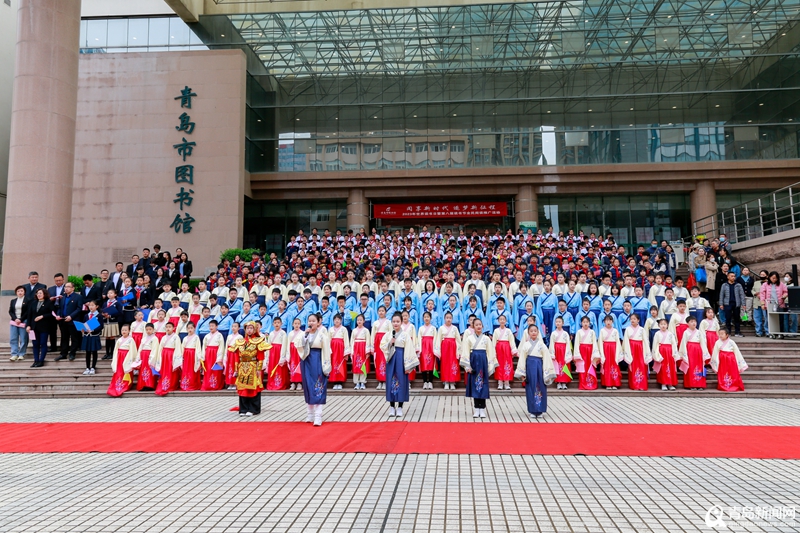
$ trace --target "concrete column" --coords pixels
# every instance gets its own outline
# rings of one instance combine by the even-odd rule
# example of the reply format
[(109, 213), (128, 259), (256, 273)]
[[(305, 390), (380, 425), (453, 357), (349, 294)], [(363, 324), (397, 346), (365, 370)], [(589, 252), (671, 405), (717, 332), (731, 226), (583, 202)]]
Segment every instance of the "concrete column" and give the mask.
[(534, 189), (533, 185), (520, 185), (515, 200), (515, 221), (518, 228), (523, 225), (529, 227), (538, 228), (538, 199)]
[(369, 206), (366, 199), (365, 194), (363, 189), (350, 189), (347, 204), (347, 221), (348, 229), (357, 232), (362, 228), (367, 230), (369, 226)]
[[(701, 180), (696, 182), (696, 188), (691, 192), (690, 197), (691, 218), (692, 225), (689, 230), (695, 234), (694, 222), (709, 216), (713, 215), (717, 212), (716, 203), (716, 193), (713, 180)], [(704, 224), (700, 224), (697, 229), (698, 233), (703, 233), (707, 235), (711, 234), (715, 236), (716, 228), (713, 220), (706, 220)]]
[[(6, 305), (16, 285), (24, 283), (30, 270), (39, 271), (41, 283), (51, 284), (54, 272), (68, 274), (76, 121), (81, 0), (21, 0), (18, 12), (18, 27), (12, 107), (8, 195), (4, 241), (2, 288), (2, 305)], [(0, 328), (0, 332), (7, 338), (7, 328)]]

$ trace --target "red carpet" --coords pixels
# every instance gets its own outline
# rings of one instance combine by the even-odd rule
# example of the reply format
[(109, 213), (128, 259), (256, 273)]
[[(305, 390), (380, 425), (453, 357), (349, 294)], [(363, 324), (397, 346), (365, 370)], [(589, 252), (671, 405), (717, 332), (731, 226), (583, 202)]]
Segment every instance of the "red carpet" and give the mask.
[(688, 425), (454, 423), (423, 423), (391, 422), (369, 423), (328, 422), (317, 428), (298, 422), (237, 423), (233, 422), (180, 422), (176, 423), (62, 423), (0, 424), (0, 453), (105, 452), (283, 452), (328, 453), (360, 452), (384, 454), (505, 454), (702, 457), (800, 459), (800, 427)]

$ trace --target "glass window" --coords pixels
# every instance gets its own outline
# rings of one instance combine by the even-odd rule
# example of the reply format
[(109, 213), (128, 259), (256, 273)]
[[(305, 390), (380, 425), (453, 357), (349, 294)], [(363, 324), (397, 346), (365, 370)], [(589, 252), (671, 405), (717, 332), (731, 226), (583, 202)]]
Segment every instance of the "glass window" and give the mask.
[(128, 20), (128, 45), (132, 47), (143, 47), (147, 46), (148, 40), (148, 28), (149, 24), (148, 19), (133, 18)]
[[(338, 151), (338, 145), (334, 144), (326, 146), (325, 151), (327, 153), (337, 153)], [(352, 152), (355, 153), (355, 152), (356, 151)]]
[(428, 148), (428, 147), (427, 143), (417, 143), (415, 146), (415, 152), (418, 153), (427, 152)]
[(170, 18), (154, 18), (149, 19), (148, 38), (148, 44), (150, 47), (157, 46), (165, 46), (169, 44), (170, 22)]
[(110, 19), (108, 22), (108, 47), (128, 47), (128, 19)]
[(181, 45), (186, 45), (190, 44), (190, 36), (191, 32), (186, 24), (179, 17), (173, 17), (168, 19), (169, 21), (169, 29), (170, 37), (169, 44), (170, 46)]
[(107, 45), (107, 41), (108, 19), (98, 19), (96, 20), (89, 20), (87, 27), (87, 47), (92, 48), (105, 48)]

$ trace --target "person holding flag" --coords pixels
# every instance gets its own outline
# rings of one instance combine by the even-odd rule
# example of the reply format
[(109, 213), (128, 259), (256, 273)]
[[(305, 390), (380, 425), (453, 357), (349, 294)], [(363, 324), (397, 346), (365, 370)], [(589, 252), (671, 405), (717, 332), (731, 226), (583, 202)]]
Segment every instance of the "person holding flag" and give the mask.
[(569, 368), (569, 364), (573, 359), (573, 353), (569, 333), (563, 329), (563, 319), (560, 317), (556, 317), (553, 322), (555, 329), (551, 332), (549, 340), (549, 347), (551, 354), (556, 361), (555, 365), (557, 374), (556, 381), (558, 389), (567, 389), (567, 384), (572, 381), (572, 375)]
[(112, 397), (119, 397), (130, 388), (132, 381), (131, 374), (135, 368), (139, 368), (141, 364), (134, 339), (130, 335), (130, 328), (128, 324), (123, 324), (120, 329), (122, 336), (116, 340), (114, 348), (111, 367), (114, 372), (109, 386), (107, 390), (107, 394)]
[(368, 356), (372, 351), (372, 342), (370, 330), (365, 327), (365, 316), (362, 314), (358, 314), (355, 320), (356, 326), (351, 334), (353, 381), (355, 390), (366, 390), (366, 381), (369, 370), (369, 360)]
[(528, 413), (532, 417), (537, 418), (547, 411), (547, 385), (555, 379), (556, 372), (553, 363), (553, 358), (551, 352), (541, 339), (538, 327), (532, 324), (527, 329), (527, 335), (518, 349), (519, 356), (515, 376), (524, 382), (526, 395)]

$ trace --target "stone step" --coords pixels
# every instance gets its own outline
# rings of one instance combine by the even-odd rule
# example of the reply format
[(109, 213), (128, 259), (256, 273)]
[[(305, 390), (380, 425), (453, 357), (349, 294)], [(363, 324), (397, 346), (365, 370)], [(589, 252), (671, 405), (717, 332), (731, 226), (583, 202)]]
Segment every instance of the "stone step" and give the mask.
[[(679, 387), (674, 391), (661, 391), (659, 387), (652, 386), (646, 391), (634, 391), (624, 388), (613, 390), (600, 389), (593, 391), (581, 391), (573, 384), (569, 390), (548, 389), (548, 397), (578, 395), (588, 397), (606, 396), (611, 397), (653, 397), (662, 395), (666, 397), (729, 397), (733, 396), (751, 398), (796, 398), (800, 397), (796, 391), (784, 389), (758, 389), (749, 386), (744, 392), (730, 393), (719, 391), (712, 387), (702, 391), (685, 390)], [(75, 390), (26, 391), (0, 391), (0, 399), (94, 398), (107, 397), (105, 388), (87, 391)], [(228, 397), (232, 401), (231, 406), (235, 405), (237, 395), (232, 391), (223, 390), (210, 392), (205, 391), (181, 392), (170, 393), (170, 396), (183, 396), (188, 397), (213, 395), (219, 397)], [(427, 395), (440, 395), (463, 396), (465, 390), (461, 387), (453, 391), (440, 389), (426, 390), (412, 388), (411, 393), (412, 397), (423, 397)], [(330, 396), (352, 396), (365, 395), (384, 396), (385, 391), (380, 391), (371, 386), (367, 390), (358, 392), (348, 389), (340, 391), (328, 390)], [(524, 391), (520, 387), (508, 391), (491, 390), (492, 396), (511, 395), (524, 395)], [(263, 396), (278, 395), (295, 395), (302, 401), (302, 391), (265, 391)], [(153, 391), (130, 391), (125, 393), (125, 397), (154, 397)]]

